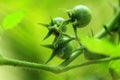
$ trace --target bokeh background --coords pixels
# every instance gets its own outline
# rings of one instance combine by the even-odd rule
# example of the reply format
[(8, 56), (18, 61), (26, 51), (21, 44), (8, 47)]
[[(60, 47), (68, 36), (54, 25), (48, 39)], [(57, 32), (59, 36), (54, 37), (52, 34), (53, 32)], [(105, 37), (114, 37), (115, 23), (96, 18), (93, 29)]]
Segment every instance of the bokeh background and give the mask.
[[(38, 25), (39, 22), (44, 23), (49, 23), (50, 21), (50, 17), (62, 17), (66, 19), (68, 19), (68, 17), (65, 11), (67, 9), (71, 9), (77, 5), (85, 5), (89, 7), (91, 9), (92, 13), (92, 19), (89, 25), (84, 28), (80, 29), (78, 29), (79, 31), (78, 32), (79, 36), (83, 34), (86, 35), (91, 35), (91, 29), (93, 29), (94, 33), (94, 34), (98, 32), (99, 32), (103, 25), (109, 22), (112, 17), (114, 13), (112, 8), (110, 5), (110, 3), (118, 4), (117, 0), (0, 0), (0, 24), (1, 24), (4, 17), (11, 13), (12, 13), (19, 10), (24, 10), (26, 14), (25, 15), (22, 21), (17, 26), (13, 28), (3, 32), (1, 35), (0, 50), (2, 55), (5, 56), (16, 59), (21, 60), (35, 62), (40, 63), (44, 63), (49, 57), (52, 51), (49, 49), (40, 46), (41, 44), (45, 44), (49, 43), (53, 40), (54, 36), (52, 36), (48, 39), (44, 41), (43, 42), (43, 37), (47, 34), (48, 30), (44, 27), (40, 25)], [(111, 77), (109, 73), (107, 63), (103, 63), (105, 64), (100, 64), (83, 67), (59, 74), (55, 74), (48, 72), (39, 70), (39, 71), (28, 69), (10, 66), (0, 66), (0, 80), (57, 80), (107, 80), (111, 80)], [(83, 55), (81, 55), (71, 64), (75, 64), (80, 63), (86, 61)], [(58, 63), (62, 61), (62, 60), (56, 57), (47, 65), (57, 65)], [(72, 28), (69, 24), (67, 33), (71, 34), (72, 36), (73, 32)], [(73, 45), (73, 47), (76, 47), (77, 43), (76, 45)]]

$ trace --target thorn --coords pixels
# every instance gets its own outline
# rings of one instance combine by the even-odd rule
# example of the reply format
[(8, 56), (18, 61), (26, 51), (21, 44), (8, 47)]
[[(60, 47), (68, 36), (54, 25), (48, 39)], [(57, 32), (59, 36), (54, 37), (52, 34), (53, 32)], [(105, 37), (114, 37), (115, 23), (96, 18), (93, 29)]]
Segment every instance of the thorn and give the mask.
[(47, 29), (49, 25), (47, 24), (41, 23), (37, 23), (39, 24), (46, 27)]
[(52, 32), (53, 31), (49, 31), (45, 37), (42, 39), (44, 40), (51, 36)]
[(54, 24), (54, 22), (52, 17), (50, 16), (51, 21), (50, 24), (52, 27)]
[(94, 37), (94, 33), (92, 28), (91, 31), (92, 37)]
[(57, 51), (53, 51), (53, 52), (50, 57), (45, 63), (46, 64), (52, 60), (55, 56)]
[(103, 26), (107, 33), (111, 36), (112, 36), (112, 34), (109, 29), (108, 29), (106, 25)]
[(64, 41), (63, 46), (64, 46), (70, 42), (71, 41), (75, 39), (76, 38), (69, 38), (68, 40)]
[(51, 44), (48, 44), (44, 45), (40, 45), (46, 48), (54, 49), (53, 45)]

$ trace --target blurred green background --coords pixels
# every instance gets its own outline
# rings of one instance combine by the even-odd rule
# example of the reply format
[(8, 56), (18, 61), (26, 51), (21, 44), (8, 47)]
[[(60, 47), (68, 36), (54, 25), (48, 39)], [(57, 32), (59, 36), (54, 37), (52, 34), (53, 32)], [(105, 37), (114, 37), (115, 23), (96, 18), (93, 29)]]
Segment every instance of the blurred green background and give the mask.
[[(113, 11), (110, 5), (110, 3), (115, 3), (117, 6), (118, 4), (117, 0), (0, 0), (0, 22), (1, 24), (5, 16), (16, 11), (20, 10), (24, 10), (26, 14), (25, 15), (24, 19), (15, 28), (11, 29), (8, 30), (1, 34), (0, 50), (2, 55), (5, 56), (16, 59), (40, 63), (44, 63), (49, 57), (52, 51), (49, 49), (39, 46), (42, 44), (46, 44), (53, 40), (54, 36), (52, 36), (48, 39), (44, 41), (42, 40), (48, 31), (44, 26), (38, 25), (39, 22), (44, 23), (49, 23), (50, 21), (50, 17), (64, 17), (65, 19), (69, 19), (65, 11), (67, 9), (71, 9), (77, 5), (85, 5), (89, 7), (91, 9), (92, 13), (92, 20), (90, 24), (86, 27), (78, 30), (80, 31), (78, 31), (79, 36), (83, 34), (86, 35), (91, 35), (91, 34), (90, 30), (93, 29), (94, 33), (95, 33), (99, 32), (103, 25), (107, 23), (111, 19), (113, 15)], [(105, 64), (100, 64), (79, 68), (66, 72), (59, 74), (54, 74), (49, 72), (43, 71), (38, 71), (27, 69), (15, 67), (7, 66), (0, 66), (0, 80), (57, 80), (106, 80), (111, 80), (111, 77), (107, 68), (107, 63), (103, 63)], [(76, 59), (72, 64), (75, 64), (80, 63), (86, 61), (83, 56), (82, 54), (81, 56)], [(62, 61), (62, 60), (56, 57), (48, 64), (51, 65), (58, 65), (56, 64)], [(72, 35), (73, 31), (70, 25), (68, 27), (68, 33)], [(73, 45), (74, 47), (77, 45)]]

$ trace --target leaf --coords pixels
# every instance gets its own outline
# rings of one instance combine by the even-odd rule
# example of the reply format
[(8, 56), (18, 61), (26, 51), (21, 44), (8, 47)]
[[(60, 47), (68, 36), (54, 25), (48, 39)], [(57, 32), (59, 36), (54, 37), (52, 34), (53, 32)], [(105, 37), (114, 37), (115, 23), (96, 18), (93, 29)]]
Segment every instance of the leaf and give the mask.
[(48, 44), (44, 45), (40, 45), (47, 48), (54, 49), (54, 46), (51, 44)]
[[(82, 37), (80, 38), (83, 45), (90, 51), (94, 53), (101, 54), (109, 56), (113, 56), (113, 54), (117, 54), (120, 53), (120, 51), (119, 47), (109, 42), (109, 41), (97, 39), (95, 38)], [(119, 55), (120, 57), (120, 54)]]
[(20, 23), (23, 18), (25, 14), (24, 11), (17, 11), (15, 12), (10, 14), (5, 17), (2, 23), (2, 28), (5, 30), (10, 29), (14, 27), (19, 23)]

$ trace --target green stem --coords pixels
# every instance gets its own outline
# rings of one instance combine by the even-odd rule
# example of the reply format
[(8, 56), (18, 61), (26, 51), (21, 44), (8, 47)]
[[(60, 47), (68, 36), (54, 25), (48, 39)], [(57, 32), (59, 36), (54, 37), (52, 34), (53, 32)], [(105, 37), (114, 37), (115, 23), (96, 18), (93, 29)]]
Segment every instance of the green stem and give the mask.
[(41, 64), (30, 62), (29, 62), (18, 60), (6, 58), (0, 58), (0, 65), (5, 65), (16, 66), (14, 67), (18, 66), (19, 67), (23, 67), (37, 70), (43, 70), (51, 72), (56, 73), (60, 70), (59, 69), (55, 67), (46, 65), (45, 64)]
[(69, 70), (74, 69), (81, 67), (90, 65), (95, 64), (97, 64), (107, 62), (114, 60), (116, 60), (120, 59), (120, 57), (115, 57), (117, 58), (107, 58), (99, 60), (94, 60), (89, 62), (85, 62), (81, 64), (71, 66), (67, 66), (62, 69), (61, 72), (64, 72)]
[[(120, 11), (119, 9), (113, 18), (107, 25), (107, 29), (111, 30), (117, 22), (119, 19), (120, 15)], [(107, 33), (105, 29), (102, 29), (99, 33), (95, 35), (96, 38), (100, 38), (104, 37)]]
[(57, 45), (63, 34), (62, 30), (61, 32), (62, 27), (63, 27), (68, 24), (69, 24), (70, 20), (67, 20), (65, 21), (60, 25), (58, 30), (59, 34), (58, 38), (57, 39), (54, 44), (53, 44), (56, 49), (57, 46), (59, 45)]
[(108, 62), (112, 60), (116, 60), (120, 59), (120, 57), (114, 58), (108, 58), (100, 60), (93, 61), (87, 62), (81, 64), (70, 66), (62, 67), (58, 66), (58, 67), (49, 66), (44, 64), (40, 64), (36, 63), (23, 61), (12, 59), (0, 57), (0, 65), (5, 65), (14, 66), (28, 68), (36, 70), (43, 70), (48, 71), (54, 73), (60, 73), (64, 72), (77, 68), (84, 66), (95, 64), (106, 62)]

